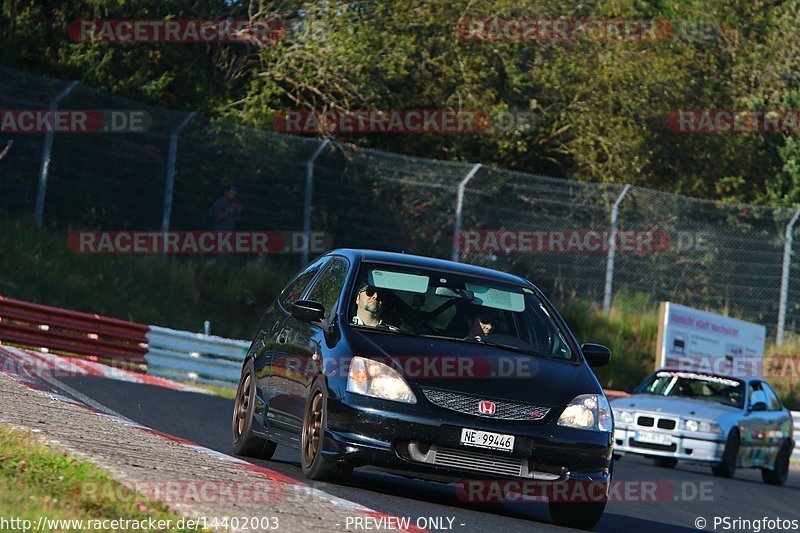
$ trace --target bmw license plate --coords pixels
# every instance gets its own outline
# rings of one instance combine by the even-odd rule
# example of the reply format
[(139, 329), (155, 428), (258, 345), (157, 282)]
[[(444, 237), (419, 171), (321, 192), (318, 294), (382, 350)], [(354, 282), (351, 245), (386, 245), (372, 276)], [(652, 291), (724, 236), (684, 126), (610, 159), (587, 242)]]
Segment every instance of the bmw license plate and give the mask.
[(673, 443), (673, 439), (672, 435), (660, 433), (640, 431), (635, 435), (635, 440), (642, 442), (663, 445), (670, 445)]
[(460, 441), (462, 445), (512, 452), (514, 447), (514, 443), (515, 437), (511, 435), (507, 435), (471, 429), (462, 428), (462, 432)]

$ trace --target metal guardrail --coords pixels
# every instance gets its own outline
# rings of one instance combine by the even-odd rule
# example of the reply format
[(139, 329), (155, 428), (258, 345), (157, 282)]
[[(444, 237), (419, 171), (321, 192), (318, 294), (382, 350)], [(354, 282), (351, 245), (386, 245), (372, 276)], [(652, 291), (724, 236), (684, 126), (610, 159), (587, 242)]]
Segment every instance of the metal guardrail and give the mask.
[(136, 367), (145, 363), (144, 355), (147, 350), (147, 340), (145, 334), (148, 329), (147, 325), (108, 317), (22, 301), (0, 296), (0, 342), (66, 354), (110, 360), (116, 365)]
[(155, 326), (151, 326), (146, 336), (150, 347), (146, 355), (148, 374), (174, 379), (189, 380), (214, 385), (230, 387), (237, 385), (240, 377), (242, 363), (250, 345), (248, 341), (228, 339), (221, 337), (188, 332)]

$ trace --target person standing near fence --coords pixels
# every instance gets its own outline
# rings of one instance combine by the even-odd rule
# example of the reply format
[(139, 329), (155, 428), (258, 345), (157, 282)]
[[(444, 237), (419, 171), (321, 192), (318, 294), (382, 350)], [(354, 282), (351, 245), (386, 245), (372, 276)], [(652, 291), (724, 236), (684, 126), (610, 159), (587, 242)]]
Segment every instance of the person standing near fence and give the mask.
[(217, 199), (212, 206), (212, 211), (214, 218), (214, 231), (231, 231), (235, 229), (235, 223), (241, 219), (242, 206), (236, 199), (237, 193), (237, 189), (234, 185), (230, 185), (225, 192), (223, 196)]

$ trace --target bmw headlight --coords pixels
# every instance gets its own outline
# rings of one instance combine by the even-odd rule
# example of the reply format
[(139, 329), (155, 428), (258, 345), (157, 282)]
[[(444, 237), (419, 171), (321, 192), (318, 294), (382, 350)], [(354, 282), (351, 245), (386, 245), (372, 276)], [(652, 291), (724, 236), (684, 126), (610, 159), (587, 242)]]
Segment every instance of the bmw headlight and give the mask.
[(615, 420), (616, 422), (627, 425), (633, 424), (634, 418), (632, 411), (620, 410), (614, 409), (613, 411)]
[(350, 364), (346, 391), (376, 398), (415, 404), (416, 398), (406, 382), (397, 371), (386, 365), (363, 357), (353, 357)]
[(611, 410), (605, 396), (596, 394), (587, 394), (578, 396), (564, 409), (558, 421), (558, 425), (568, 427), (598, 431), (611, 432), (612, 426)]
[(722, 434), (720, 426), (706, 421), (691, 419), (685, 419), (683, 423), (683, 428), (690, 432), (696, 432), (709, 433)]

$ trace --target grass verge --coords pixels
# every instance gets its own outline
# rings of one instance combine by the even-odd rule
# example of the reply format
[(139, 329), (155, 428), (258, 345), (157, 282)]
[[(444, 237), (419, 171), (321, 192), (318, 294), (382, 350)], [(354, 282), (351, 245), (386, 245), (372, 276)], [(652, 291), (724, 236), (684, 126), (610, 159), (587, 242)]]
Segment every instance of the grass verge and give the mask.
[[(0, 425), (0, 518), (30, 520), (35, 527), (42, 516), (51, 520), (43, 530), (74, 531), (89, 530), (87, 520), (120, 519), (142, 521), (157, 520), (170, 520), (173, 527), (165, 531), (198, 531), (193, 529), (175, 527), (183, 517), (169, 511), (166, 503), (150, 501), (112, 479), (109, 473), (87, 462), (54, 450), (40, 443), (31, 434), (15, 430), (5, 425)], [(96, 498), (88, 487), (103, 486), (121, 498)], [(84, 520), (83, 529), (76, 522), (55, 524), (53, 520), (69, 521)], [(4, 530), (21, 529), (12, 523), (0, 526)]]

